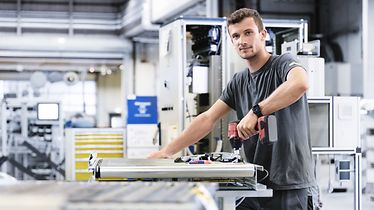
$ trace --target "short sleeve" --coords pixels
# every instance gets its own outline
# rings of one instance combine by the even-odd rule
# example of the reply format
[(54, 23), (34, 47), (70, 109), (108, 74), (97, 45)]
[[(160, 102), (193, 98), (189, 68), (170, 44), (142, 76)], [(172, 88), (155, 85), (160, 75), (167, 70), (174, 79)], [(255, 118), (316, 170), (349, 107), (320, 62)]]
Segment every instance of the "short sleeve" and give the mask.
[(237, 72), (229, 82), (225, 89), (223, 91), (220, 97), (220, 101), (221, 100), (225, 103), (231, 108), (235, 110), (235, 100), (234, 93), (236, 92), (236, 88), (235, 84), (237, 84)]
[(287, 80), (287, 76), (290, 70), (296, 67), (300, 67), (304, 69), (305, 69), (299, 62), (299, 61), (296, 57), (289, 53), (285, 53), (278, 57), (277, 61), (276, 62), (276, 68), (281, 79), (282, 79), (282, 83), (283, 82)]

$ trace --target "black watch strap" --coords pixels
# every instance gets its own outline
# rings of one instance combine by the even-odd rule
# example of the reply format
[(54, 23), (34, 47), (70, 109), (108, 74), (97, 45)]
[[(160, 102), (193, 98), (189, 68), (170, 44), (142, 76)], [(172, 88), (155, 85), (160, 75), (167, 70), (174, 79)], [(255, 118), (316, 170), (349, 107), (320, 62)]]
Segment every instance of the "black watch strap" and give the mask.
[(253, 113), (259, 118), (263, 116), (263, 114), (262, 114), (260, 106), (257, 104), (253, 106), (252, 109)]

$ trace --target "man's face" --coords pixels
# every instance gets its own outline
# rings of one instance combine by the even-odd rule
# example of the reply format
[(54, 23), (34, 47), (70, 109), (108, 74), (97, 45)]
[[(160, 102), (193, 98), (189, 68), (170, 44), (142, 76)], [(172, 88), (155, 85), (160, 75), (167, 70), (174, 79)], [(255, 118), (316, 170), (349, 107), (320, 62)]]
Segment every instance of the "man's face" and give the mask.
[(229, 33), (233, 44), (240, 57), (244, 59), (249, 59), (254, 57), (260, 50), (264, 50), (264, 43), (266, 36), (266, 30), (259, 31), (259, 30), (255, 22), (252, 17), (247, 17), (240, 22), (235, 24), (229, 25), (228, 30), (229, 28)]

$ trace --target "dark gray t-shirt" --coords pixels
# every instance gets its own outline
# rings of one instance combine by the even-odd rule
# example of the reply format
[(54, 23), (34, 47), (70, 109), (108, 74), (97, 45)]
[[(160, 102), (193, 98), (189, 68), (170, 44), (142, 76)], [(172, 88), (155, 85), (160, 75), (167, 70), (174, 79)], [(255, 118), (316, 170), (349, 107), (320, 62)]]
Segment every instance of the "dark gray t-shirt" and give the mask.
[[(263, 165), (269, 172), (269, 176), (263, 183), (276, 190), (297, 189), (309, 187), (314, 184), (314, 179), (312, 155), (311, 151), (309, 121), (309, 113), (306, 95), (305, 94), (300, 99), (291, 105), (274, 113), (277, 119), (278, 137), (278, 141), (271, 145), (262, 144), (258, 142), (258, 134), (243, 142), (247, 161), (256, 164)], [(236, 111), (239, 121), (248, 113), (252, 106), (267, 98), (270, 94), (286, 80), (288, 72), (294, 67), (301, 66), (295, 57), (288, 53), (278, 56), (271, 56), (264, 66), (254, 73), (250, 73), (248, 69), (235, 74), (219, 98)], [(260, 173), (258, 179), (265, 175)]]

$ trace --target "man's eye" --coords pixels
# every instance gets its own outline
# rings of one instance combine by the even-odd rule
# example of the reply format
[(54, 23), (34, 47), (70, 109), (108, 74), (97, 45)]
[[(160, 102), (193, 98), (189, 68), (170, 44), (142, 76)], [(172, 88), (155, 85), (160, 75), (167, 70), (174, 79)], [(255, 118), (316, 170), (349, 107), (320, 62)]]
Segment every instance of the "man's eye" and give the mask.
[(246, 32), (246, 33), (244, 34), (248, 36), (252, 34), (252, 32)]

